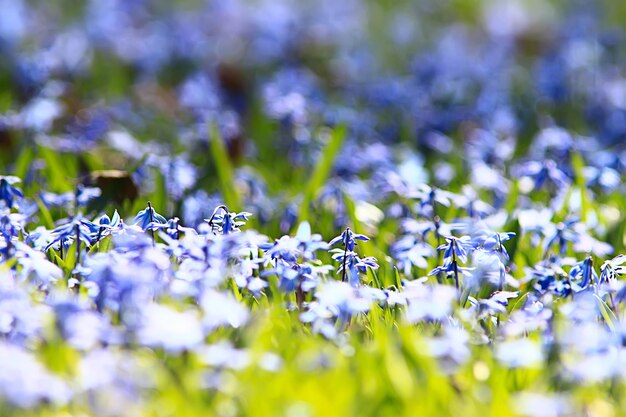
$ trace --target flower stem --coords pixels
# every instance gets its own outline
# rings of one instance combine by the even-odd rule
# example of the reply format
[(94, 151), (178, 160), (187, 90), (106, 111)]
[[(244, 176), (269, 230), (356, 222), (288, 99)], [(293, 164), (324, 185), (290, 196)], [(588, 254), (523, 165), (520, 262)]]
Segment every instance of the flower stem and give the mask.
[(342, 281), (345, 282), (346, 280), (346, 263), (348, 247), (348, 241), (349, 237), (350, 229), (351, 228), (347, 227), (345, 232), (344, 245), (345, 249), (344, 250), (344, 255), (342, 265)]
[(154, 231), (152, 227), (152, 224), (154, 220), (153, 217), (153, 209), (150, 201), (148, 201), (147, 205), (148, 205), (150, 221), (150, 229), (152, 241), (153, 248), (155, 246), (155, 242)]
[[(75, 227), (76, 243), (76, 259), (75, 268), (80, 265), (80, 252), (81, 248), (80, 241), (80, 226), (79, 224), (75, 224), (74, 229)], [(78, 278), (78, 274), (76, 274), (77, 283), (76, 284), (74, 288), (77, 294), (80, 290), (80, 279)]]
[(452, 252), (453, 259), (452, 262), (454, 272), (455, 284), (457, 291), (459, 290), (458, 266), (456, 255), (456, 242), (451, 243), (454, 245)]
[(458, 270), (458, 269), (456, 260), (454, 260), (453, 262), (454, 274), (455, 280), (455, 284), (457, 291), (459, 288)]
[(77, 223), (75, 226), (76, 246), (76, 262), (75, 266), (78, 266), (80, 263), (80, 227)]
[[(434, 232), (435, 236), (437, 240), (437, 247), (441, 246), (441, 236), (440, 232), (441, 220), (437, 213), (435, 195), (434, 187), (429, 194), (429, 203), (432, 209), (433, 223), (435, 227)], [(440, 272), (435, 276), (439, 284), (443, 284), (443, 280)], [(441, 259), (440, 253), (438, 254), (439, 261)]]
[(211, 216), (208, 221), (208, 223), (212, 230), (213, 230), (213, 222), (214, 218), (219, 210), (221, 209), (225, 211), (226, 215), (228, 215), (229, 211), (227, 206), (225, 205), (218, 205), (214, 210)]

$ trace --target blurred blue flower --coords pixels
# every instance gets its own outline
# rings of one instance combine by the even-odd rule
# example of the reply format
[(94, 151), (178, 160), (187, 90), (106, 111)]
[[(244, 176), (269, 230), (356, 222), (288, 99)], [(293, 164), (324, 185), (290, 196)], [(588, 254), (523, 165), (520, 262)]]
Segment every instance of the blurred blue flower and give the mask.
[(265, 255), (271, 259), (282, 259), (288, 262), (297, 262), (299, 257), (305, 260), (312, 260), (316, 259), (315, 252), (319, 250), (327, 250), (329, 245), (323, 241), (321, 235), (311, 233), (309, 222), (304, 222), (300, 224), (295, 237), (284, 236), (274, 241), (274, 243), (266, 243), (259, 245), (259, 248), (265, 251)]
[(398, 266), (406, 276), (411, 276), (411, 271), (413, 267), (424, 269), (428, 268), (428, 258), (435, 255), (435, 250), (428, 244), (415, 238), (413, 235), (405, 235), (391, 246), (391, 253), (394, 259), (398, 260)]
[(484, 250), (501, 254), (505, 261), (509, 261), (509, 255), (503, 243), (509, 240), (517, 234), (509, 231), (504, 233), (500, 233), (486, 234), (476, 237), (472, 239), (476, 247), (480, 246)]
[(66, 404), (72, 397), (72, 390), (63, 380), (46, 369), (33, 354), (20, 347), (12, 345), (3, 341), (0, 345), (0, 398), (8, 403), (21, 408), (32, 408), (47, 403), (59, 406)]
[(539, 294), (550, 293), (564, 298), (571, 295), (573, 290), (569, 279), (569, 275), (564, 271), (560, 264), (556, 262), (559, 259), (550, 259), (535, 265), (532, 269), (529, 269), (527, 279), (534, 281), (533, 287)]
[(487, 316), (493, 316), (506, 313), (507, 311), (506, 307), (509, 303), (509, 299), (516, 298), (519, 296), (519, 292), (503, 291), (495, 291), (489, 298), (476, 300), (470, 297), (470, 302), (478, 307), (478, 318), (484, 318)]
[(569, 185), (570, 181), (569, 177), (561, 170), (556, 162), (552, 160), (545, 160), (544, 162), (530, 161), (522, 165), (519, 170), (518, 175), (529, 177), (534, 181), (534, 189), (539, 191), (548, 181), (552, 185), (554, 190), (560, 190), (567, 187)]
[(300, 314), (301, 321), (312, 324), (312, 328), (315, 333), (320, 333), (330, 339), (335, 339), (341, 330), (349, 323), (353, 316), (367, 312), (376, 300), (376, 295), (372, 293), (362, 291), (345, 282), (330, 281), (324, 284), (315, 294), (316, 301), (309, 303), (306, 311)]
[(231, 296), (225, 293), (219, 292), (215, 290), (207, 290), (202, 296), (200, 303), (204, 313), (203, 321), (204, 327), (207, 331), (211, 332), (220, 327), (227, 326), (238, 328), (242, 326), (247, 322), (250, 315), (248, 308), (238, 302)]
[(593, 266), (593, 261), (592, 257), (586, 257), (583, 261), (579, 262), (573, 266), (569, 273), (570, 279), (574, 281), (580, 289), (584, 289), (595, 282), (597, 285), (598, 281), (598, 276)]
[(464, 364), (471, 356), (470, 343), (470, 335), (466, 330), (459, 326), (455, 325), (445, 325), (441, 335), (427, 339), (427, 344), (429, 348), (429, 354), (439, 360), (440, 365), (445, 373), (452, 373), (456, 371), (459, 365)]
[(427, 285), (419, 281), (412, 281), (408, 282), (404, 282), (402, 293), (408, 305), (405, 315), (406, 320), (411, 323), (415, 323), (427, 321), (444, 321), (452, 314), (454, 302), (458, 296), (457, 290), (451, 286), (443, 285)]
[(101, 190), (96, 187), (87, 187), (79, 184), (74, 192), (70, 191), (60, 194), (49, 192), (40, 192), (40, 198), (47, 207), (62, 207), (68, 209), (77, 205), (78, 208), (87, 206), (89, 202), (101, 196)]
[(61, 244), (66, 245), (68, 241), (70, 242), (77, 239), (84, 243), (88, 247), (92, 245), (99, 231), (99, 226), (86, 219), (79, 213), (68, 222), (59, 226), (51, 232), (52, 240), (45, 249), (46, 251), (50, 248)]
[(42, 290), (49, 290), (51, 286), (63, 276), (61, 269), (56, 265), (48, 260), (44, 253), (38, 250), (29, 247), (21, 242), (17, 242), (15, 247), (16, 251), (15, 256), (17, 262), (21, 269), (19, 274), (21, 279), (26, 279), (34, 284)]
[(0, 176), (0, 201), (2, 201), (6, 207), (10, 209), (17, 206), (23, 197), (22, 191), (18, 188), (13, 185), (22, 181), (19, 178), (14, 176)]
[(544, 358), (544, 355), (540, 345), (538, 343), (528, 339), (516, 339), (518, 340), (503, 341), (497, 345), (495, 355), (498, 361), (505, 366), (513, 368), (526, 368), (539, 367)]
[(557, 245), (557, 246), (561, 255), (565, 254), (568, 248), (568, 242), (576, 242), (580, 236), (574, 227), (579, 223), (579, 219), (573, 218), (559, 223), (555, 225), (551, 223), (548, 224), (548, 228), (544, 230), (546, 237), (543, 244), (546, 254), (553, 245)]
[(14, 246), (14, 240), (17, 240), (19, 234), (23, 229), (24, 216), (17, 213), (7, 213), (3, 214), (0, 214), (0, 235), (5, 241), (0, 243), (0, 253), (4, 261), (12, 256), (12, 250)]
[(442, 189), (430, 186), (426, 184), (421, 184), (408, 195), (409, 198), (414, 198), (419, 200), (418, 207), (418, 213), (430, 218), (434, 218), (437, 214), (436, 204), (440, 204), (445, 207), (449, 207), (453, 203), (458, 206), (462, 206), (466, 199), (462, 196)]
[(176, 354), (186, 350), (192, 350), (200, 346), (204, 338), (204, 334), (201, 323), (197, 316), (192, 311), (182, 312), (178, 312), (166, 306), (157, 304), (151, 304), (144, 307), (142, 313), (142, 321), (137, 335), (140, 343), (145, 346), (161, 348), (168, 352)]

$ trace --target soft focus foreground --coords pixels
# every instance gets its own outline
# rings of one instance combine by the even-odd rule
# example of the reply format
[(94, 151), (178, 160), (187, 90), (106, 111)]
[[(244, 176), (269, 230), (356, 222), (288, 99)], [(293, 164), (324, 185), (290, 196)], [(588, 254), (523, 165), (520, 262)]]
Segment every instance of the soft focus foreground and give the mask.
[(626, 272), (623, 177), (626, 166), (626, 53), (621, 23), (626, 17), (626, 6), (619, 2), (497, 1), (317, 1), (259, 0), (150, 2), (113, 0), (35, 2), (0, 0), (0, 369), (0, 416), (403, 416), (626, 416)]

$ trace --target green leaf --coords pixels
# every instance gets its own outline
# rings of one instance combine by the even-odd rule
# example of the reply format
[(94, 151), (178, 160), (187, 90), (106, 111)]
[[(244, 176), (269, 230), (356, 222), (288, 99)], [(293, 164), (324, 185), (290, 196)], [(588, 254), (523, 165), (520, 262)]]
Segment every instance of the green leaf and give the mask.
[(602, 315), (604, 319), (611, 331), (615, 330), (615, 324), (618, 320), (611, 308), (595, 293), (594, 296), (598, 302), (599, 307)]
[(76, 160), (68, 155), (63, 155), (63, 157), (56, 152), (46, 147), (40, 147), (39, 150), (40, 154), (46, 163), (46, 177), (53, 192), (64, 192), (74, 190), (74, 184), (73, 180), (76, 176)]
[(210, 125), (209, 138), (211, 156), (217, 172), (220, 185), (220, 189), (226, 205), (232, 210), (238, 210), (242, 209), (240, 200), (235, 188), (235, 184), (234, 171), (227, 151), (217, 125), (214, 123)]
[(155, 169), (155, 182), (154, 191), (149, 198), (152, 205), (157, 212), (166, 212), (167, 194), (165, 181), (164, 175), (159, 171)]
[(395, 277), (395, 283), (398, 290), (402, 289), (402, 278), (401, 278), (399, 270), (394, 266), (393, 268)]
[(27, 174), (29, 168), (32, 163), (34, 158), (34, 154), (33, 149), (31, 144), (29, 144), (21, 148), (19, 155), (15, 163), (14, 175), (18, 177), (23, 180)]
[(54, 222), (52, 216), (49, 211), (48, 209), (40, 198), (37, 198), (36, 201), (40, 211), (42, 219), (44, 223), (44, 226), (49, 229), (54, 229)]
[(347, 131), (346, 127), (342, 125), (334, 128), (330, 134), (329, 139), (314, 169), (310, 179), (306, 186), (303, 200), (300, 207), (299, 219), (298, 223), (308, 218), (310, 203), (314, 200), (326, 181), (332, 169), (336, 157), (340, 150), (346, 135)]
[(581, 199), (581, 204), (580, 213), (582, 222), (585, 223), (587, 219), (587, 213), (589, 209), (589, 200), (587, 197), (587, 191), (586, 180), (584, 174), (585, 163), (583, 157), (578, 153), (574, 152), (571, 156), (571, 164), (573, 169), (575, 182), (580, 191)]

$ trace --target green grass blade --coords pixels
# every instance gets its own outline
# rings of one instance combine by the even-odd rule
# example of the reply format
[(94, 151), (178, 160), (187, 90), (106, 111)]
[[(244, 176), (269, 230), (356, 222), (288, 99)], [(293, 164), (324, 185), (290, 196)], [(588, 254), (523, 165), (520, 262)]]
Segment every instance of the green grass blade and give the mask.
[(20, 152), (15, 163), (14, 174), (16, 176), (23, 180), (26, 176), (31, 165), (34, 159), (34, 152), (32, 146), (24, 146), (20, 151)]
[(580, 190), (581, 201), (580, 208), (581, 221), (585, 223), (587, 219), (587, 215), (589, 208), (589, 204), (587, 196), (587, 189), (586, 180), (584, 174), (585, 163), (583, 157), (578, 153), (573, 153), (571, 156), (571, 162), (574, 173), (574, 177), (576, 185)]
[(210, 125), (209, 138), (211, 156), (217, 172), (221, 192), (225, 203), (230, 209), (235, 211), (242, 210), (241, 202), (235, 188), (234, 170), (229, 157), (218, 127), (215, 123)]
[(598, 304), (601, 314), (610, 330), (613, 331), (615, 330), (615, 323), (618, 321), (617, 318), (609, 306), (595, 293), (594, 296), (598, 302)]
[(324, 149), (315, 167), (312, 175), (305, 189), (304, 197), (300, 207), (299, 218), (299, 222), (308, 218), (309, 210), (309, 206), (321, 189), (332, 169), (334, 161), (341, 148), (347, 132), (346, 126), (336, 126), (331, 133), (329, 140)]

